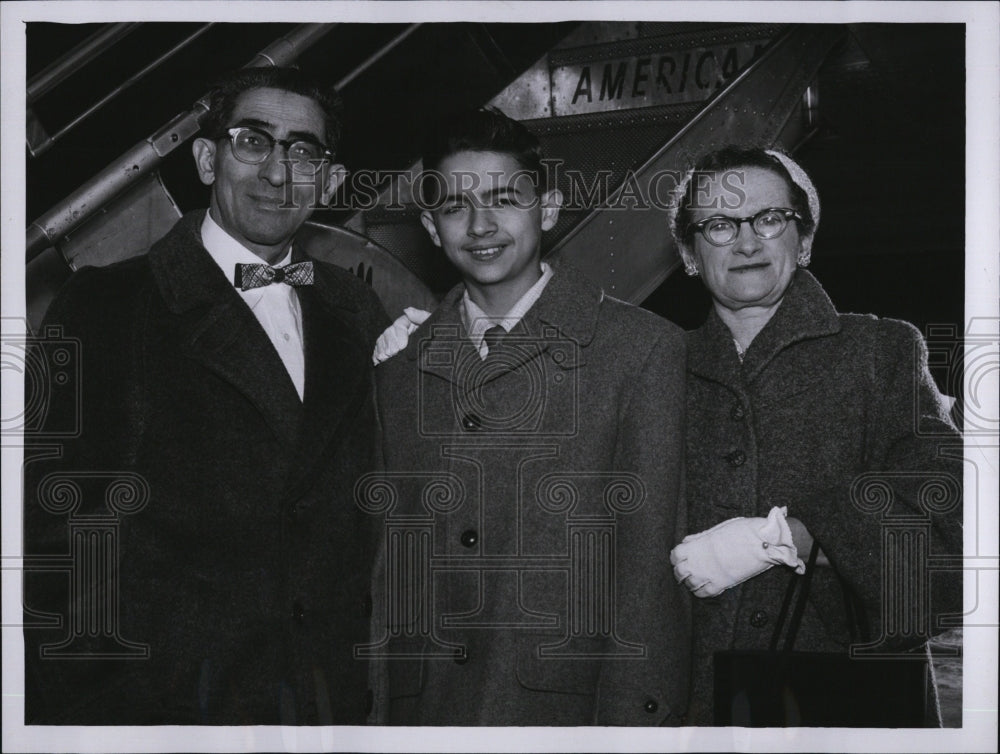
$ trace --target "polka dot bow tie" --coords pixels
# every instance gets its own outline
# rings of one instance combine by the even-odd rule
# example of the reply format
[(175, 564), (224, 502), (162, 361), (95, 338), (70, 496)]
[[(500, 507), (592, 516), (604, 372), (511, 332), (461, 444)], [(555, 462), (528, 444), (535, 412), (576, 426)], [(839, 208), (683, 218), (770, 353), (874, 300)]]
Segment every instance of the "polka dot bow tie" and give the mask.
[(273, 283), (284, 283), (294, 287), (312, 285), (314, 281), (313, 262), (307, 261), (274, 268), (265, 264), (235, 264), (234, 286), (244, 291), (269, 285)]

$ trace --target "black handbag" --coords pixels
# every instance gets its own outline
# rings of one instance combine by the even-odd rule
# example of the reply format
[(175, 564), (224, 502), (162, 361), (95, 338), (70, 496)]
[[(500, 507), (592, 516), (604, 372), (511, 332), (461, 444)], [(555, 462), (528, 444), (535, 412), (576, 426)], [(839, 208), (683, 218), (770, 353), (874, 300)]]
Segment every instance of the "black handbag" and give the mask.
[[(804, 576), (793, 574), (785, 594), (769, 650), (733, 650), (718, 652), (714, 654), (714, 725), (721, 726), (766, 727), (922, 727), (928, 724), (928, 697), (930, 677), (926, 654), (874, 659), (851, 658), (848, 653), (796, 652), (793, 647), (805, 607), (819, 546), (814, 542)], [(857, 631), (864, 631), (861, 610), (852, 606), (856, 599), (841, 581), (844, 588), (852, 642), (857, 640)], [(782, 649), (777, 648), (796, 587), (799, 592)]]

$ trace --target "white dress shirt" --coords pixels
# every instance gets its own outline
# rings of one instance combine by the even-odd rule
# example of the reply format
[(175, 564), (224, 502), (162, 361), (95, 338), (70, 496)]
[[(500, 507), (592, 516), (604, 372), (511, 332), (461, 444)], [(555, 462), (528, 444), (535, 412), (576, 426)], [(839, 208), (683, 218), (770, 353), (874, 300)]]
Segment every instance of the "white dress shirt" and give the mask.
[(489, 350), (484, 338), (485, 331), (499, 324), (509, 333), (538, 300), (553, 274), (551, 267), (542, 261), (541, 266), (542, 274), (540, 278), (514, 305), (503, 317), (491, 317), (469, 298), (467, 289), (463, 296), (461, 311), (462, 320), (470, 339), (479, 352), (482, 359), (486, 358)]
[[(245, 291), (237, 291), (250, 308), (274, 346), (286, 369), (296, 389), (301, 400), (304, 396), (305, 367), (301, 308), (294, 287), (283, 283), (277, 283)], [(236, 264), (262, 264), (263, 260), (238, 242), (218, 225), (207, 212), (201, 228), (202, 243), (232, 285)], [(291, 247), (289, 252), (275, 267), (288, 264), (291, 259)]]

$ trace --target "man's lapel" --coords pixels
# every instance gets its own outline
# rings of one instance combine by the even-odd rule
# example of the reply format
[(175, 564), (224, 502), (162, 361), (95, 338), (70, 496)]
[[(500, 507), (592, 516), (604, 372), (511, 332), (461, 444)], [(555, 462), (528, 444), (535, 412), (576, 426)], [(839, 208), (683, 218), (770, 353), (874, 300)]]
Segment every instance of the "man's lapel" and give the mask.
[(149, 262), (168, 308), (179, 316), (180, 344), (181, 351), (230, 384), (253, 404), (282, 441), (292, 443), (298, 440), (302, 408), (296, 390), (278, 354), (253, 314), (201, 244), (200, 227), (205, 213), (197, 212), (185, 216), (174, 229), (149, 251)]
[(299, 473), (305, 477), (316, 461), (322, 457), (328, 445), (341, 433), (341, 424), (364, 399), (371, 386), (371, 348), (363, 335), (366, 327), (355, 299), (322, 265), (316, 264), (315, 285), (297, 289), (302, 312), (306, 369), (303, 425), (296, 463)]

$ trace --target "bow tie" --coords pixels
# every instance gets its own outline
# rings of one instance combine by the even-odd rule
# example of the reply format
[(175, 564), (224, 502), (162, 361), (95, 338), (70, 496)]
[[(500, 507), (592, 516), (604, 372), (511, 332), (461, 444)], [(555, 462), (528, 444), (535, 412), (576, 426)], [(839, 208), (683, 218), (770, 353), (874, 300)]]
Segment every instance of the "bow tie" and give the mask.
[(296, 286), (312, 285), (314, 280), (313, 264), (310, 260), (281, 267), (274, 267), (264, 264), (245, 264), (239, 263), (235, 265), (234, 286), (244, 291), (269, 285), (273, 283), (285, 283), (291, 286)]

